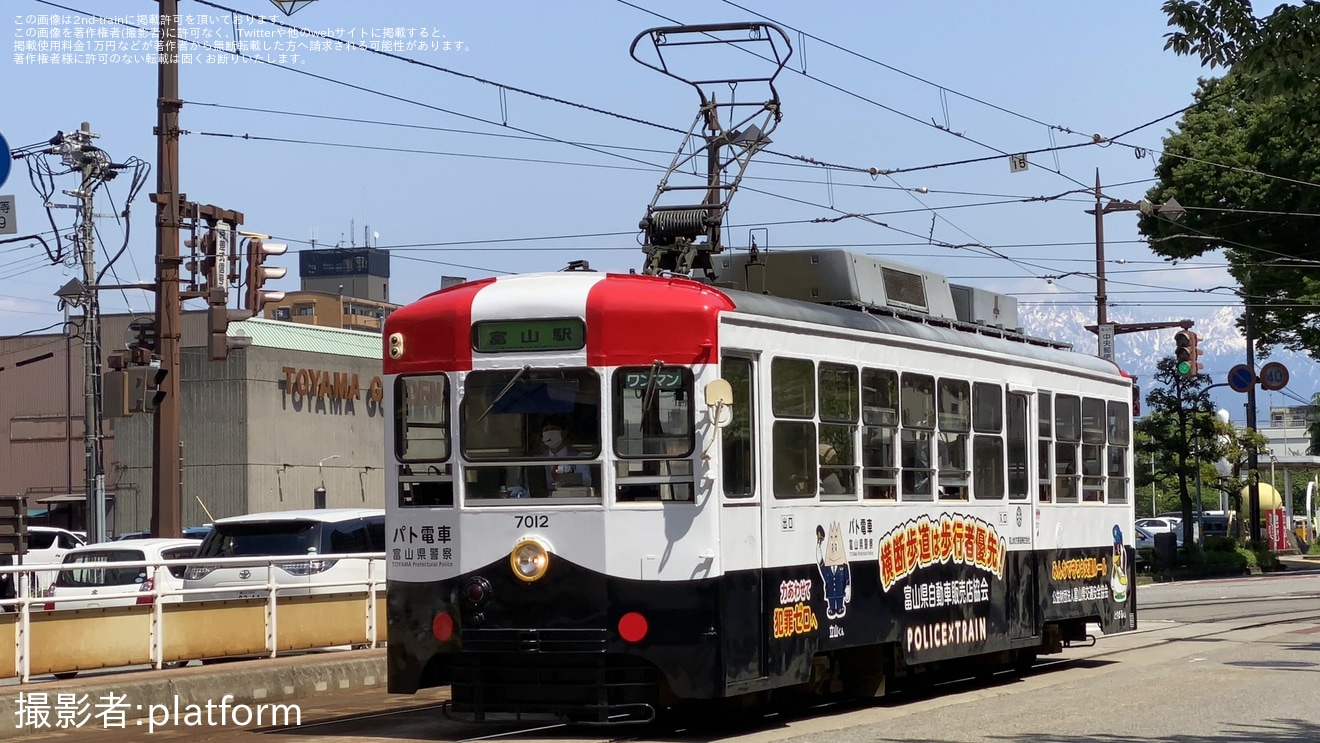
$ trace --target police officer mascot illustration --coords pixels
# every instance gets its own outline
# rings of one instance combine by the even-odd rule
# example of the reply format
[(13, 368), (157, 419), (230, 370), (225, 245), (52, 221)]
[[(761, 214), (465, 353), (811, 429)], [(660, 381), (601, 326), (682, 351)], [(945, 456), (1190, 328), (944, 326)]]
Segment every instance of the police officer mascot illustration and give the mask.
[(827, 608), (826, 613), (828, 619), (839, 619), (845, 616), (851, 597), (851, 577), (841, 529), (837, 521), (830, 525), (827, 538), (825, 530), (822, 526), (817, 526), (816, 532), (817, 544), (817, 562), (822, 578)]

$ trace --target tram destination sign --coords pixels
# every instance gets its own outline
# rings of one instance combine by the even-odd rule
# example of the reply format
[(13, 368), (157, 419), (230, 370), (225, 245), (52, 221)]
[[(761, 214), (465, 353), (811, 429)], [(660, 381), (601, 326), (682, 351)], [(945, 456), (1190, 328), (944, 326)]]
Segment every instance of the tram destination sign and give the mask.
[(482, 353), (508, 353), (532, 351), (571, 351), (583, 348), (585, 344), (585, 329), (583, 321), (577, 317), (545, 320), (483, 321), (475, 323), (473, 327), (473, 349)]

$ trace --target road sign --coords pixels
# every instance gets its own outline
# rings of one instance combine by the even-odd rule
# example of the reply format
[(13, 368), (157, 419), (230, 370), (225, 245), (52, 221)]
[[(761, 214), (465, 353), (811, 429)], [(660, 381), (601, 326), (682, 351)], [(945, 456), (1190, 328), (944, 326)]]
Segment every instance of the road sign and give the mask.
[(0, 186), (4, 185), (11, 171), (12, 155), (11, 151), (7, 143), (2, 134), (0, 134)]
[(1285, 388), (1289, 380), (1289, 373), (1286, 367), (1282, 363), (1276, 362), (1270, 362), (1262, 367), (1260, 378), (1262, 389), (1268, 391), (1275, 391)]
[(1027, 156), (1024, 154), (1010, 155), (1010, 172), (1015, 173), (1027, 171), (1029, 167)]
[(1231, 369), (1228, 375), (1227, 383), (1234, 391), (1242, 393), (1246, 392), (1255, 381), (1255, 376), (1250, 368), (1245, 364), (1238, 364)]
[(1111, 323), (1107, 323), (1099, 325), (1099, 347), (1100, 357), (1112, 361), (1115, 359), (1114, 339), (1115, 333), (1115, 325)]
[(16, 205), (15, 197), (11, 195), (0, 195), (0, 235), (17, 234)]

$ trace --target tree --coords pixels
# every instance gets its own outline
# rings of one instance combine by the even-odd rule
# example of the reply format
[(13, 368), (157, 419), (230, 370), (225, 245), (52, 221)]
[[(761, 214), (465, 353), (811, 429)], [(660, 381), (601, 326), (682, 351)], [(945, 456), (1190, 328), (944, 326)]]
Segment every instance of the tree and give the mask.
[(1258, 348), (1264, 357), (1274, 345), (1320, 355), (1320, 323), (1313, 308), (1320, 299), (1320, 272), (1311, 270), (1320, 260), (1320, 218), (1305, 215), (1320, 214), (1320, 189), (1311, 184), (1320, 182), (1320, 149), (1309, 144), (1320, 139), (1320, 93), (1284, 96), (1260, 100), (1243, 95), (1236, 69), (1225, 78), (1202, 80), (1195, 97), (1199, 104), (1185, 113), (1176, 130), (1166, 137), (1156, 171), (1158, 181), (1149, 191), (1146, 199), (1159, 204), (1175, 197), (1189, 212), (1176, 222), (1156, 213), (1141, 216), (1138, 229), (1150, 239), (1153, 252), (1177, 261), (1221, 249), (1244, 300), (1244, 314), (1250, 312)]
[(1307, 0), (1299, 5), (1279, 5), (1270, 15), (1257, 18), (1250, 0), (1168, 0), (1162, 7), (1169, 19), (1168, 25), (1176, 30), (1168, 34), (1165, 48), (1184, 56), (1195, 56), (1210, 67), (1231, 67), (1253, 94), (1265, 98), (1278, 95), (1311, 94), (1316, 91), (1320, 73), (1320, 4)]
[(1153, 457), (1162, 471), (1176, 475), (1178, 496), (1183, 516), (1184, 544), (1190, 546), (1194, 541), (1193, 524), (1194, 504), (1188, 482), (1194, 482), (1198, 471), (1221, 457), (1222, 451), (1211, 400), (1208, 391), (1209, 377), (1203, 374), (1187, 380), (1177, 373), (1175, 358), (1167, 357), (1158, 362), (1155, 380), (1163, 385), (1152, 390), (1146, 397), (1149, 413), (1136, 424), (1138, 445), (1146, 453)]
[(1307, 413), (1307, 431), (1309, 439), (1308, 447), (1306, 453), (1312, 456), (1320, 454), (1320, 392), (1316, 392), (1313, 396), (1310, 403), (1310, 408)]

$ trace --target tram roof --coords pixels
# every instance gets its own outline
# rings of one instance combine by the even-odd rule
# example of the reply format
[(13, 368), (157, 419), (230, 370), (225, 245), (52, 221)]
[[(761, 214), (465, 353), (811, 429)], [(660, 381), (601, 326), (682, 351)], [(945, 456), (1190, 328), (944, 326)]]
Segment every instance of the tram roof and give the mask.
[[(735, 312), (778, 319), (831, 326), (880, 334), (898, 336), (1026, 358), (1067, 367), (1112, 374), (1118, 369), (1115, 364), (1099, 357), (1024, 340), (1011, 340), (1007, 337), (948, 327), (850, 308), (809, 302), (719, 287), (713, 287), (727, 296), (736, 306)], [(997, 333), (996, 328), (987, 328), (987, 333)]]

